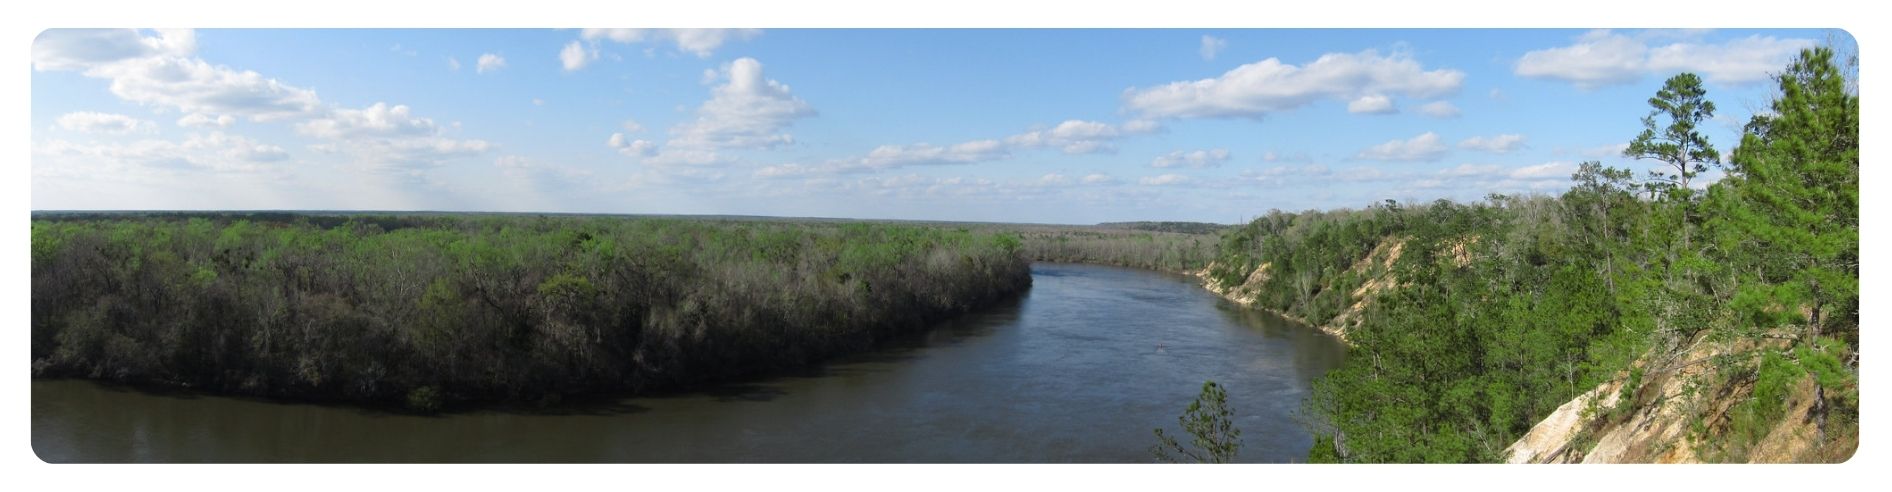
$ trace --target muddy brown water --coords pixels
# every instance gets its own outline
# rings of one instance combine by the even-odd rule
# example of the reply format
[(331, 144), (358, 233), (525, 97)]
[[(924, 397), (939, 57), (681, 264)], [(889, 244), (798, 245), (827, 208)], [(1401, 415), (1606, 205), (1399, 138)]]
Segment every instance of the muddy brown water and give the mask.
[(1207, 379), (1225, 384), (1244, 442), (1239, 459), (1250, 462), (1299, 462), (1312, 442), (1301, 409), (1312, 380), (1340, 363), (1345, 351), (1341, 342), (1318, 331), (1269, 314), (1232, 305), (1179, 276), (1126, 269), (1083, 265), (1035, 264), (1033, 289), (1021, 299), (947, 323), (922, 336), (878, 351), (838, 360), (804, 374), (718, 386), (698, 392), (571, 405), (535, 411), (480, 410), (427, 418), (348, 406), (299, 404), (220, 396), (149, 392), (76, 380), (37, 380), (32, 383), (32, 447), (40, 458), (56, 462), (1149, 462), (1154, 427), (1177, 433), (1177, 419)]

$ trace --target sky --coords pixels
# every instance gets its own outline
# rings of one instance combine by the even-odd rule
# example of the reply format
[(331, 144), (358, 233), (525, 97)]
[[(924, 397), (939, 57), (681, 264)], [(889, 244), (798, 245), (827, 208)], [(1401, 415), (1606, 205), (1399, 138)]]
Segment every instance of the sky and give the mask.
[(1582, 160), (1642, 170), (1658, 164), (1621, 157), (1664, 79), (1682, 71), (1700, 74), (1719, 111), (1704, 133), (1727, 156), (1749, 116), (1765, 110), (1774, 90), (1770, 79), (1801, 47), (1854, 41), (1839, 30), (1048, 29), (1038, 30), (605, 29), (57, 30), (41, 32), (31, 48), (31, 204), (35, 210), (406, 210), (748, 215), (1054, 223), (1156, 220), (1238, 223), (1270, 211), (1359, 207), (1382, 201), (1477, 200), (1491, 193), (1559, 193)]

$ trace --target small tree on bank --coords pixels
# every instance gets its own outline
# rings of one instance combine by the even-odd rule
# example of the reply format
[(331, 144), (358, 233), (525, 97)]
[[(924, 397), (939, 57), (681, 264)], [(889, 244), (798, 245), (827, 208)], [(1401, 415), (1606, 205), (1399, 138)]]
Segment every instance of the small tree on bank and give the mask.
[(1201, 393), (1178, 420), (1183, 430), (1192, 436), (1192, 447), (1186, 447), (1159, 428), (1153, 430), (1160, 443), (1152, 447), (1152, 452), (1159, 462), (1229, 463), (1234, 461), (1241, 445), (1240, 430), (1234, 427), (1231, 409), (1227, 405), (1226, 392), (1214, 381), (1205, 381)]

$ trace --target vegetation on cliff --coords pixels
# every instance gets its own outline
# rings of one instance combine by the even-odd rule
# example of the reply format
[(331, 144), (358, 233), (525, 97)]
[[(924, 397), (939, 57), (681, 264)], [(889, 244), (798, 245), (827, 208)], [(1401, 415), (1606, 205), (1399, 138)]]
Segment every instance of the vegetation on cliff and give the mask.
[[(1670, 79), (1650, 102), (1652, 110), (1625, 156), (1654, 160), (1658, 170), (1643, 176), (1589, 162), (1572, 175), (1576, 185), (1558, 197), (1491, 196), (1479, 203), (1381, 204), (1362, 210), (1269, 214), (1225, 234), (1210, 278), (1224, 285), (1248, 285), (1257, 304), (1319, 323), (1358, 303), (1361, 313), (1345, 334), (1354, 348), (1344, 365), (1320, 380), (1308, 408), (1325, 422), (1309, 459), (1352, 462), (1456, 462), (1500, 460), (1506, 447), (1561, 404), (1607, 381), (1624, 382), (1621, 416), (1662, 398), (1634, 398), (1641, 386), (1692, 365), (1710, 365), (1694, 391), (1735, 401), (1732, 406), (1696, 405), (1687, 410), (1701, 459), (1745, 462), (1750, 446), (1781, 421), (1788, 389), (1811, 380), (1821, 440), (1842, 446), (1857, 428), (1858, 246), (1858, 101), (1831, 49), (1808, 49), (1776, 78), (1781, 92), (1768, 111), (1754, 116), (1726, 163), (1697, 126), (1716, 114), (1698, 77), (1685, 73)], [(1388, 240), (1400, 243), (1403, 252), (1385, 272), (1355, 267)], [(1706, 340), (1728, 346), (1705, 361), (1673, 357)], [(1726, 175), (1703, 189), (1698, 178), (1712, 167)], [(1394, 283), (1394, 289), (1358, 289), (1376, 278)], [(1248, 281), (1261, 268), (1267, 281)]]

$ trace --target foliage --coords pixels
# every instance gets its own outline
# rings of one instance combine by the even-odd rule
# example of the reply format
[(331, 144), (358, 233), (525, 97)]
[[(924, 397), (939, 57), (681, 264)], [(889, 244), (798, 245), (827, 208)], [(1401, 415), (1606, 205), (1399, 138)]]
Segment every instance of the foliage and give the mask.
[[(1482, 203), (1383, 204), (1363, 210), (1270, 214), (1224, 235), (1215, 276), (1223, 282), (1238, 281), (1265, 263), (1273, 277), (1255, 297), (1261, 306), (1321, 322), (1330, 311), (1323, 296), (1352, 285), (1348, 270), (1384, 241), (1399, 241), (1405, 248), (1389, 275), (1399, 283), (1366, 304), (1361, 323), (1347, 330), (1353, 349), (1343, 365), (1318, 381), (1308, 409), (1325, 420), (1309, 458), (1319, 461), (1386, 462), (1499, 461), (1502, 450), (1557, 406), (1602, 382), (1625, 377), (1624, 397), (1643, 384), (1643, 369), (1622, 373), (1632, 360), (1654, 351), (1679, 349), (1702, 334), (1732, 347), (1755, 347), (1751, 357), (1730, 354), (1721, 391), (1752, 391), (1733, 411), (1731, 432), (1750, 443), (1778, 422), (1787, 389), (1810, 376), (1823, 389), (1817, 409), (1856, 422), (1858, 302), (1858, 98), (1849, 92), (1829, 50), (1804, 51), (1779, 77), (1781, 92), (1770, 115), (1757, 116), (1732, 156), (1728, 175), (1696, 199), (1687, 184), (1719, 156), (1695, 128), (1715, 111), (1697, 79), (1687, 73), (1671, 79), (1650, 103), (1656, 108), (1628, 154), (1661, 160), (1675, 170), (1638, 183), (1630, 172), (1589, 162), (1580, 166), (1571, 189), (1558, 197), (1491, 197)], [(1627, 397), (1612, 414), (1624, 414), (1639, 402)], [(1660, 191), (1660, 199), (1641, 200), (1638, 191)], [(1671, 124), (1657, 130), (1654, 117), (1665, 115)]]
[(1203, 269), (1215, 256), (1217, 242), (1215, 236), (1199, 233), (1162, 232), (1102, 227), (1065, 226), (1012, 226), (995, 228), (1017, 235), (1020, 239), (1020, 250), (1026, 257), (1036, 261), (1101, 264), (1188, 274)]
[(554, 401), (563, 395), (671, 388), (780, 371), (867, 347), (1021, 292), (1030, 282), (1028, 262), (1019, 256), (1017, 239), (1005, 233), (888, 224), (773, 223), (584, 217), (462, 216), (285, 216), (70, 216), (34, 219), (32, 354), (36, 375), (85, 377), (255, 395), (385, 403), (429, 410), (464, 401)]
[(1226, 391), (1214, 381), (1205, 381), (1200, 394), (1178, 419), (1180, 427), (1192, 437), (1191, 446), (1187, 448), (1159, 428), (1153, 430), (1160, 444), (1152, 446), (1152, 452), (1158, 461), (1174, 463), (1184, 459), (1197, 463), (1229, 463), (1235, 460), (1241, 445), (1240, 430), (1234, 427), (1232, 412), (1228, 406)]

